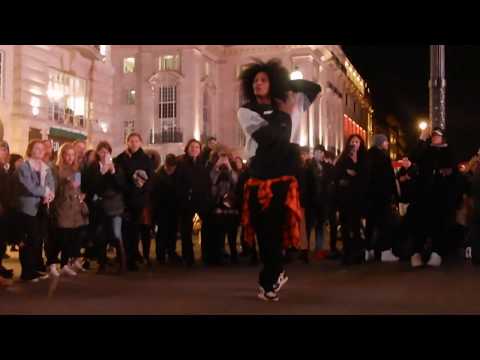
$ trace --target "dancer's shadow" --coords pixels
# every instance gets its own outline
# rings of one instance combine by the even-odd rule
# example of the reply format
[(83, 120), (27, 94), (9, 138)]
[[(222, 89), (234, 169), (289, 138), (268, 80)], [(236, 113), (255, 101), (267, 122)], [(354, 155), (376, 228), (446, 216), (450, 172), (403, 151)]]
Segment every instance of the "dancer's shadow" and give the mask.
[(52, 298), (57, 288), (60, 281), (60, 277), (58, 276), (56, 277), (50, 277), (49, 282), (48, 294), (47, 296), (48, 298)]

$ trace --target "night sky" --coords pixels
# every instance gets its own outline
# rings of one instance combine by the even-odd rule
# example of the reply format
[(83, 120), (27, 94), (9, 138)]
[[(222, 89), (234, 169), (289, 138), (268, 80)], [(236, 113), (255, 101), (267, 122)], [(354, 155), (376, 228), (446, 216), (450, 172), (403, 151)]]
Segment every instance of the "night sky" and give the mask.
[[(418, 135), (417, 124), (417, 118), (428, 117), (429, 109), (428, 81), (429, 77), (429, 46), (359, 46), (343, 45), (343, 49), (371, 89), (376, 119), (381, 122), (385, 120), (387, 115), (393, 115), (398, 118), (407, 134), (407, 140), (411, 147), (415, 142)], [(480, 122), (478, 118), (480, 114), (477, 95), (480, 82), (480, 46), (462, 46), (446, 45), (447, 107), (447, 129), (448, 141), (458, 161), (470, 158), (480, 146)]]

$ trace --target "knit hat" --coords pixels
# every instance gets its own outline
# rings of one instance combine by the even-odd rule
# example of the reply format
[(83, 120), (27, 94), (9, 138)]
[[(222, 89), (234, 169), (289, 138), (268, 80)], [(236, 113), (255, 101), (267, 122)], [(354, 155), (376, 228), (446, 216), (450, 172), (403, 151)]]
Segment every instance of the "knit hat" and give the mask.
[(374, 146), (380, 148), (385, 141), (388, 141), (388, 138), (383, 134), (376, 134), (377, 135), (374, 135), (373, 143), (374, 141)]
[(177, 164), (177, 159), (175, 155), (173, 154), (168, 154), (166, 157), (165, 164), (168, 166), (176, 166)]

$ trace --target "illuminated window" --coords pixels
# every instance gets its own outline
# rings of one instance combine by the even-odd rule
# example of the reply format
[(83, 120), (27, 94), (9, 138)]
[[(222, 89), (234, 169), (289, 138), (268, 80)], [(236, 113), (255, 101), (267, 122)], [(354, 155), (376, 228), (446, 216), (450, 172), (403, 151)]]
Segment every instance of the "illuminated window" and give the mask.
[(87, 105), (86, 90), (86, 80), (76, 77), (70, 75), (65, 73), (50, 69), (49, 74), (49, 80), (47, 94), (49, 101), (49, 120), (62, 124), (84, 128), (86, 125), (85, 121)]
[(133, 57), (127, 57), (129, 58), (124, 58), (123, 63), (123, 71), (125, 74), (128, 73), (134, 73), (135, 71), (135, 58)]
[(127, 95), (127, 102), (130, 106), (131, 105), (135, 104), (135, 99), (136, 101), (135, 95), (136, 97), (136, 93), (135, 89), (129, 89)]
[(135, 131), (135, 121), (133, 120), (129, 120), (131, 121), (125, 121), (124, 124), (124, 140), (126, 141), (127, 138), (131, 133)]
[(164, 71), (179, 71), (180, 67), (180, 56), (178, 55), (163, 55), (165, 56), (160, 56), (159, 61), (159, 70)]

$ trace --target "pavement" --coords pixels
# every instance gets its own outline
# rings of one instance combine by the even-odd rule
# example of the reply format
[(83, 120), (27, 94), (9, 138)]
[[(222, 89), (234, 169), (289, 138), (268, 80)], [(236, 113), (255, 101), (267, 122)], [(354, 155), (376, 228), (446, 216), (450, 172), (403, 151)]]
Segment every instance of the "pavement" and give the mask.
[(82, 273), (77, 276), (43, 280), (38, 283), (24, 283), (18, 280), (19, 265), (15, 255), (12, 259), (4, 261), (5, 267), (14, 268), (16, 278), (11, 286), (0, 289), (0, 314), (43, 315), (244, 315), (359, 315), (402, 314), (480, 314), (480, 268), (459, 259), (446, 262), (439, 268), (412, 269), (408, 262), (389, 264), (375, 263), (345, 267), (336, 262), (328, 260), (306, 264), (296, 262), (286, 266), (289, 280), (280, 293), (280, 302), (266, 303), (256, 298), (258, 272), (261, 266), (249, 266), (245, 259), (242, 264), (207, 268), (200, 264), (189, 270), (181, 265), (155, 265), (150, 269), (143, 267), (138, 273), (129, 273), (123, 276), (112, 273), (98, 275), (93, 271)]

